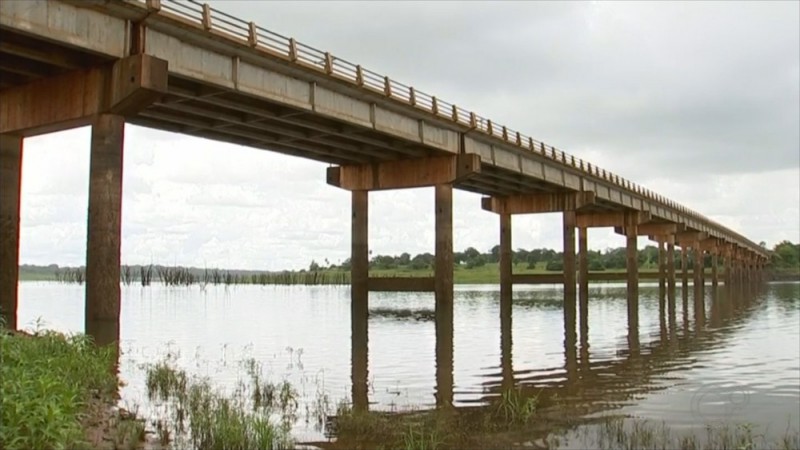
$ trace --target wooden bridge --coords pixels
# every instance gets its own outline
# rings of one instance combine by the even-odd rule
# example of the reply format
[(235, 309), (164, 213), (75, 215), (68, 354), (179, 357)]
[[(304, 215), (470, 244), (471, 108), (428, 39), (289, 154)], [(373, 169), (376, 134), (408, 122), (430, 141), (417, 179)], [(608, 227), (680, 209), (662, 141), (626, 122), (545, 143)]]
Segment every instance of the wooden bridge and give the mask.
[[(629, 313), (637, 317), (638, 277), (636, 258), (636, 236), (646, 235), (657, 241), (662, 252), (659, 280), (674, 302), (675, 272), (673, 253), (677, 244), (683, 256), (684, 284), (689, 250), (694, 261), (702, 261), (705, 253), (713, 255), (712, 283), (717, 283), (721, 257), (726, 284), (756, 280), (769, 258), (765, 250), (740, 234), (678, 203), (612, 173), (463, 108), (357, 65), (194, 1), (154, 0), (30, 0), (0, 2), (0, 307), (9, 327), (16, 328), (21, 163), (24, 137), (88, 125), (92, 126), (87, 251), (86, 323), (89, 333), (94, 322), (117, 321), (120, 311), (120, 258), (124, 125), (128, 123), (303, 157), (327, 163), (327, 183), (352, 192), (352, 290), (353, 340), (366, 339), (367, 299), (371, 284), (385, 290), (424, 290), (436, 292), (437, 330), (452, 326), (453, 281), (452, 194), (453, 188), (484, 194), (480, 207), (499, 214), (501, 292), (509, 300), (512, 283), (531, 281), (511, 273), (511, 217), (516, 214), (563, 212), (565, 327), (574, 329), (576, 295), (579, 291), (582, 321), (588, 300), (587, 228), (612, 226), (627, 239)], [(371, 283), (368, 274), (368, 192), (378, 190), (435, 187), (435, 277), (427, 279), (397, 279)], [(693, 284), (703, 286), (703, 270), (693, 272)]]

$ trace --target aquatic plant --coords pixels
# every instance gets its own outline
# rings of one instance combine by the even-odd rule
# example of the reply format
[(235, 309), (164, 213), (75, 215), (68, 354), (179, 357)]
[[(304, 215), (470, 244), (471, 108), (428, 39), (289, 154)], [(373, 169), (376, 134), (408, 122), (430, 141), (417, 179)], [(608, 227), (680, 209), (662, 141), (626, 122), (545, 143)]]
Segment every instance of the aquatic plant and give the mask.
[[(188, 376), (184, 371), (174, 368), (171, 361), (166, 359), (147, 368), (147, 389), (149, 398), (163, 403), (168, 417), (155, 421), (160, 439), (177, 448), (189, 447), (200, 450), (219, 450), (274, 449), (289, 448), (293, 445), (288, 432), (290, 425), (286, 424), (296, 419), (297, 394), (287, 382), (288, 388), (266, 384), (261, 381), (260, 369), (253, 361), (250, 366), (250, 379), (242, 381), (232, 395), (227, 395), (213, 388), (207, 379)], [(279, 426), (270, 421), (274, 406), (283, 419), (283, 426)]]

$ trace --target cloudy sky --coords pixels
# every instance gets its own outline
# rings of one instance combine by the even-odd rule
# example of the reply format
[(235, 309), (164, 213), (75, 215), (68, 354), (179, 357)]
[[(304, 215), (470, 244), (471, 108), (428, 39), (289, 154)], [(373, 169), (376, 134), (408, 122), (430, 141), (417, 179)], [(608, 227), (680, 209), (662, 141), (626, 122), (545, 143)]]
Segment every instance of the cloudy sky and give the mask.
[[(769, 246), (784, 239), (800, 239), (800, 2), (629, 3), (591, 2), (457, 2), (289, 3), (218, 0), (210, 3), (215, 7), (411, 85), (525, 133), (661, 193)], [(268, 152), (130, 126), (126, 127), (122, 262), (157, 263), (233, 268), (272, 269), (307, 267), (311, 260), (338, 262), (349, 256), (349, 193), (325, 184), (325, 165)], [(84, 264), (89, 156), (89, 129), (85, 128), (26, 139), (23, 167), (21, 263)], [(431, 188), (370, 194), (370, 246), (374, 253), (433, 252), (433, 193)], [(482, 211), (477, 194), (455, 193), (454, 247), (487, 250), (498, 242), (497, 216)], [(559, 214), (514, 217), (514, 247), (561, 247)], [(599, 249), (624, 245), (624, 239), (606, 230), (590, 230), (589, 247)]]

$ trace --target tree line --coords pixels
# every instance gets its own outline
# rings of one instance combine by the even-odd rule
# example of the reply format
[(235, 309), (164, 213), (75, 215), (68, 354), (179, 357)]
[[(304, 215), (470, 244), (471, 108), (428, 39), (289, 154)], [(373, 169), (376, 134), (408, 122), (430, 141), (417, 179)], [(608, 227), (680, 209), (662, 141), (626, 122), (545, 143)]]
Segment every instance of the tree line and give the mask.
[[(516, 265), (525, 265), (528, 269), (541, 268), (550, 271), (563, 271), (563, 252), (547, 248), (527, 249), (519, 248), (512, 251), (512, 262)], [(408, 252), (397, 255), (375, 255), (370, 258), (369, 265), (371, 269), (390, 269), (405, 268), (421, 270), (434, 268), (435, 256), (427, 252), (411, 256)], [(625, 247), (607, 249), (603, 251), (589, 250), (587, 256), (590, 271), (600, 271), (626, 268), (627, 251)], [(454, 253), (454, 263), (469, 269), (499, 262), (500, 245), (496, 245), (487, 252), (483, 253), (473, 247)], [(772, 249), (772, 267), (779, 269), (800, 268), (800, 244), (794, 244), (789, 241), (782, 241)], [(649, 245), (637, 251), (637, 260), (640, 268), (658, 268), (658, 246)], [(328, 268), (350, 270), (350, 258), (338, 265), (333, 264), (322, 266), (314, 260), (309, 267), (310, 272)], [(709, 269), (712, 265), (712, 257), (705, 254), (704, 267)], [(680, 251), (675, 251), (674, 256), (675, 266), (680, 267)], [(694, 264), (691, 257), (688, 261), (689, 268), (693, 270)]]

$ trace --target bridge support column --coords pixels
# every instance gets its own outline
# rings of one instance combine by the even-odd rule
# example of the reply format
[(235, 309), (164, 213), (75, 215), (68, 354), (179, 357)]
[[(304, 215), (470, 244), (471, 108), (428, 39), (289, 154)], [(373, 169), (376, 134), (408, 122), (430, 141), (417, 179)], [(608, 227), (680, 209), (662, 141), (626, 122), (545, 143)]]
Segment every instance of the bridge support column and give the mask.
[(675, 268), (675, 256), (674, 251), (675, 249), (674, 238), (671, 237), (667, 244), (667, 280), (668, 316), (671, 324), (674, 325), (676, 314), (676, 296), (675, 289), (676, 291)]
[(712, 281), (712, 286), (717, 288), (719, 279), (718, 272), (718, 256), (716, 252), (713, 252), (711, 256), (712, 260), (711, 264), (712, 266), (712, 275), (711, 273)]
[(567, 211), (563, 213), (563, 246), (564, 300), (564, 308), (565, 332), (569, 341), (574, 343), (576, 319), (576, 270), (575, 245), (576, 215), (574, 211)]
[(723, 280), (723, 282), (726, 286), (730, 286), (730, 254), (729, 250), (727, 246), (723, 248), (722, 255)]
[(437, 385), (436, 400), (439, 407), (451, 407), (453, 400), (453, 263), (453, 244), (452, 231), (453, 217), (452, 210), (453, 184), (437, 184), (435, 188), (435, 290), (436, 358), (437, 364), (436, 371)]
[(680, 244), (681, 250), (681, 271), (682, 285), (682, 289), (686, 292), (688, 288), (688, 246), (684, 243)]
[(351, 372), (353, 408), (358, 411), (366, 411), (368, 407), (368, 307), (368, 214), (368, 191), (362, 190), (353, 190), (351, 194), (352, 213), (351, 218)]
[(498, 214), (500, 221), (500, 248), (499, 261), (500, 281), (501, 303), (507, 298), (510, 300), (512, 296), (512, 278), (513, 274), (512, 257), (512, 215), (505, 213)]
[(18, 299), (19, 259), (20, 215), (20, 196), (23, 137), (5, 134), (0, 136), (0, 316), (4, 322), (7, 329), (14, 331), (17, 327), (17, 311)]
[(124, 132), (125, 121), (122, 116), (107, 114), (98, 115), (92, 124), (91, 141), (89, 201), (87, 229), (86, 292), (85, 314), (87, 333), (93, 334), (92, 326), (102, 327), (101, 322), (118, 322), (120, 313), (120, 267), (122, 188)]
[(627, 295), (628, 313), (630, 322), (638, 331), (638, 260), (637, 237), (637, 225), (631, 224), (627, 224), (626, 231), (626, 260), (627, 282)]
[(578, 245), (579, 285), (579, 323), (581, 340), (584, 345), (588, 339), (588, 301), (589, 297), (588, 292), (589, 281), (588, 260), (588, 227), (578, 227)]
[(502, 386), (504, 390), (513, 389), (514, 382), (512, 360), (512, 311), (513, 289), (512, 278), (513, 272), (512, 249), (512, 216), (502, 212), (499, 216), (500, 222), (500, 252), (499, 256), (500, 282), (500, 312), (501, 334), (501, 352)]
[(703, 282), (703, 252), (700, 246), (699, 241), (696, 241), (692, 248), (693, 252), (693, 277), (695, 289), (702, 288)]
[(663, 316), (665, 312), (666, 300), (666, 282), (667, 275), (665, 241), (665, 237), (658, 237), (658, 274), (659, 296), (659, 310), (661, 315)]

